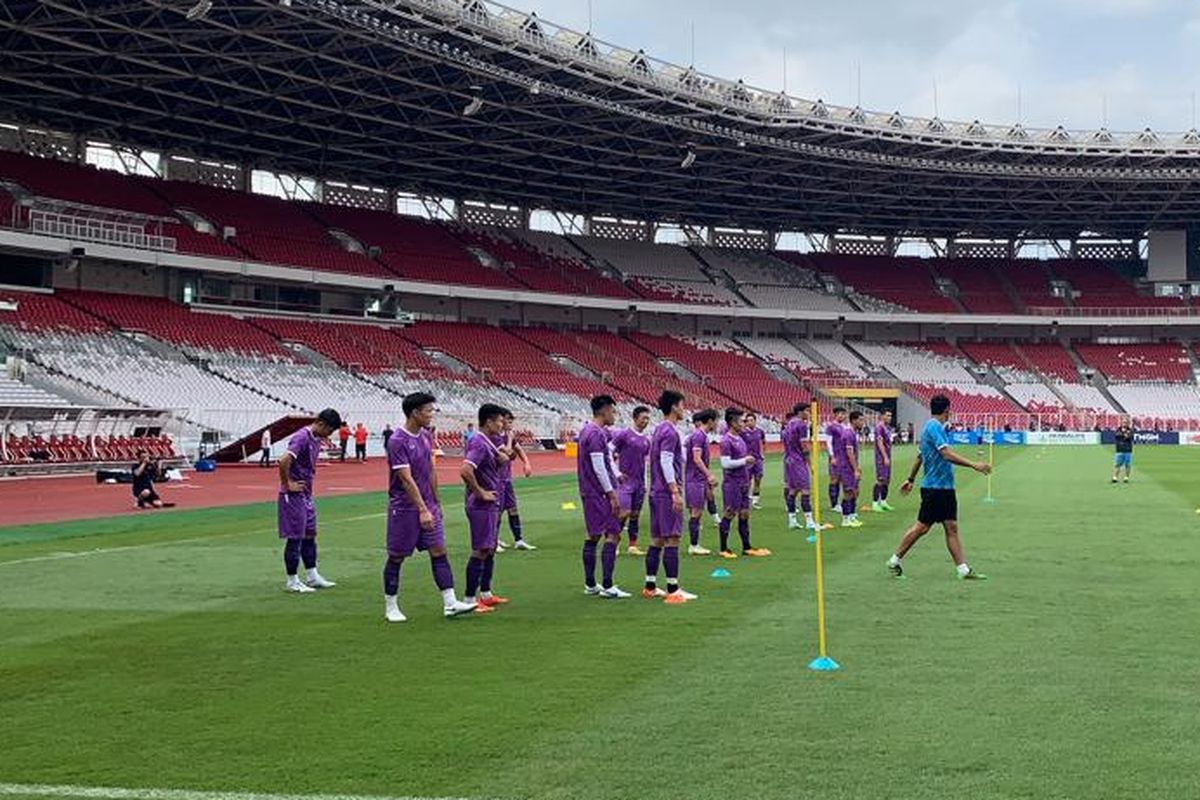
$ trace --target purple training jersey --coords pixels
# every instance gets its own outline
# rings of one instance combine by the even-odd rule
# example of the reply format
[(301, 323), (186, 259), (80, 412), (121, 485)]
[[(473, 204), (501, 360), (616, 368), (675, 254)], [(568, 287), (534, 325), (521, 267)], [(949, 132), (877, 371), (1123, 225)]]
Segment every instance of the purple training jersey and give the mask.
[[(481, 490), (499, 493), (502, 486), (501, 467), (496, 446), (488, 436), (476, 435), (468, 441), (463, 460), (474, 467), (476, 480)], [(498, 507), (496, 503), (487, 503), (481, 500), (468, 488), (466, 492), (466, 505), (468, 509), (493, 506)]]
[(828, 447), (830, 455), (830, 462), (831, 472), (839, 472), (845, 460), (845, 450), (842, 440), (844, 435), (845, 425), (836, 421), (832, 421), (826, 427), (825, 431), (828, 438)]
[[(742, 437), (731, 432), (727, 432), (720, 442), (720, 451), (722, 458), (726, 458), (736, 460), (745, 458), (748, 454), (748, 446)], [(744, 463), (742, 466), (725, 468), (723, 472), (723, 485), (727, 487), (749, 484), (750, 470)]]
[(880, 422), (876, 427), (874, 432), (875, 446), (875, 460), (877, 467), (884, 466), (884, 459), (886, 455), (888, 462), (891, 460), (892, 446), (892, 433), (890, 427)]
[(434, 491), (433, 442), (431, 433), (425, 428), (415, 434), (400, 426), (390, 437), (386, 448), (390, 470), (389, 493), (389, 505), (396, 510), (412, 510), (416, 509), (396, 471), (402, 469), (408, 470), (419, 491), (421, 497), (426, 506), (432, 510), (438, 506)]
[(688, 437), (685, 444), (685, 457), (686, 471), (685, 480), (687, 484), (695, 483), (708, 485), (705, 473), (695, 464), (694, 453), (699, 450), (703, 464), (707, 467), (710, 462), (710, 453), (708, 433), (701, 428), (697, 428)]
[(619, 469), (624, 479), (621, 487), (633, 491), (645, 489), (646, 462), (651, 446), (651, 441), (646, 435), (631, 428), (626, 428), (617, 431), (611, 438), (613, 449), (617, 456)]
[(683, 474), (683, 454), (680, 435), (671, 421), (663, 420), (655, 429), (651, 439), (650, 454), (651, 495), (670, 495), (670, 488), (662, 469), (662, 454), (667, 453), (671, 455), (676, 486), (681, 483)]
[[(499, 465), (499, 479), (502, 484), (512, 479), (512, 460)], [(491, 441), (498, 448), (508, 447), (508, 435), (505, 433), (497, 433), (491, 437)]]
[(748, 454), (754, 456), (757, 462), (761, 463), (763, 459), (763, 449), (766, 434), (761, 428), (757, 428), (743, 428), (740, 434), (741, 439), (744, 441), (747, 447)]
[(584, 497), (600, 497), (607, 493), (594, 469), (592, 456), (597, 454), (601, 456), (610, 485), (615, 489), (616, 479), (612, 467), (609, 446), (609, 434), (605, 429), (594, 422), (588, 422), (578, 434), (577, 472), (580, 494)]
[[(320, 441), (313, 433), (310, 427), (305, 427), (292, 436), (287, 445), (286, 449), (293, 457), (288, 470), (288, 480), (304, 483), (303, 494), (311, 496), (313, 492), (313, 484), (316, 465), (320, 451)], [(281, 487), (281, 491), (286, 492), (287, 487)]]
[(811, 484), (810, 466), (805, 452), (809, 445), (810, 433), (808, 423), (799, 417), (794, 417), (788, 421), (783, 430), (781, 436), (784, 448), (784, 460), (785, 486), (792, 491), (803, 490), (806, 494)]

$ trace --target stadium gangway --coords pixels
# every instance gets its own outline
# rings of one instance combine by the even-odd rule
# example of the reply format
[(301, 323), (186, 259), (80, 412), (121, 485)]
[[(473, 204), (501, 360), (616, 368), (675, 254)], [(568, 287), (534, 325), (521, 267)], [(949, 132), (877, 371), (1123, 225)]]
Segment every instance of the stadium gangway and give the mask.
[(272, 444), (281, 442), (316, 419), (314, 415), (293, 414), (280, 417), (268, 425), (261, 427), (208, 455), (209, 459), (219, 463), (230, 464), (243, 462), (260, 453), (262, 449), (261, 442), (263, 433), (269, 430)]

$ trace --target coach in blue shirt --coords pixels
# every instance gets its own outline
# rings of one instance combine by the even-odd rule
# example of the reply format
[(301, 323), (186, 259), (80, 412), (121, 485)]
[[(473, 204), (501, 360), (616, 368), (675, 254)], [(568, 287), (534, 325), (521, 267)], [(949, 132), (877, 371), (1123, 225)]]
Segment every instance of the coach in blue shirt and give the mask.
[(901, 486), (901, 493), (911, 493), (918, 472), (924, 465), (924, 475), (921, 485), (921, 503), (916, 523), (908, 529), (895, 552), (886, 564), (895, 577), (903, 577), (902, 560), (915, 543), (937, 523), (943, 524), (947, 545), (956, 567), (958, 578), (965, 580), (986, 580), (986, 576), (976, 572), (967, 564), (959, 535), (957, 517), (957, 501), (954, 484), (953, 465), (965, 466), (985, 475), (991, 473), (991, 466), (984, 462), (973, 462), (964, 458), (951, 449), (945, 426), (950, 416), (950, 399), (940, 394), (931, 398), (930, 405), (931, 418), (925, 423), (920, 435), (918, 456), (907, 479)]

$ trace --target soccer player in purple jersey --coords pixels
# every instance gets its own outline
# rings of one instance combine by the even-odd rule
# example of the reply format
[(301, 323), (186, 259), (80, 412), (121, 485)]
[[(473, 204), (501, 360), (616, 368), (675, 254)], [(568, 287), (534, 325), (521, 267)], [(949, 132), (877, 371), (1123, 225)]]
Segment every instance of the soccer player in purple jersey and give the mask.
[[(509, 528), (514, 540), (512, 545), (516, 550), (532, 551), (538, 548), (524, 539), (522, 527), (512, 475), (513, 464), (519, 460), (522, 466), (524, 477), (528, 478), (534, 474), (526, 452), (517, 440), (513, 426), (515, 418), (513, 412), (505, 407), (503, 416), (504, 428), (499, 436), (493, 437), (493, 441), (509, 459), (502, 470), (502, 486), (499, 500), (501, 509), (507, 516)], [(498, 537), (497, 542), (497, 552), (503, 552), (506, 546)]]
[(442, 596), (444, 616), (448, 618), (475, 611), (476, 605), (459, 601), (455, 594), (451, 565), (447, 557), (438, 482), (433, 460), (434, 445), (431, 427), (435, 409), (435, 397), (423, 391), (408, 394), (402, 401), (406, 422), (388, 438), (385, 449), (389, 465), (389, 495), (386, 539), (387, 557), (383, 571), (383, 579), (386, 621), (394, 623), (405, 622), (407, 618), (400, 609), (398, 601), (401, 568), (404, 560), (417, 551), (428, 551), (434, 581)]
[[(697, 599), (696, 595), (682, 589), (679, 585), (679, 546), (682, 530), (684, 506), (683, 487), (684, 451), (677, 427), (684, 418), (683, 406), (684, 396), (677, 391), (665, 390), (660, 396), (657, 406), (664, 418), (655, 429), (651, 439), (650, 456), (650, 472), (651, 478), (649, 507), (651, 528), (651, 544), (646, 553), (646, 575), (642, 596), (647, 599), (663, 598), (667, 604), (678, 604)], [(660, 559), (666, 575), (667, 589), (665, 593), (656, 586)]]
[[(781, 435), (784, 448), (784, 496), (788, 514), (788, 529), (807, 528), (813, 531), (817, 526), (812, 512), (811, 491), (812, 478), (810, 456), (811, 452), (810, 431), (810, 403), (802, 402), (793, 407)], [(805, 517), (805, 524), (801, 525), (797, 519), (796, 495), (800, 495), (800, 505)], [(832, 527), (824, 524), (823, 528)]]
[(720, 555), (725, 558), (737, 558), (736, 554), (729, 549), (728, 542), (732, 520), (736, 517), (738, 521), (738, 531), (742, 546), (742, 554), (751, 557), (769, 556), (772, 552), (765, 548), (754, 548), (751, 543), (749, 522), (751, 507), (750, 496), (752, 469), (757, 460), (754, 456), (749, 454), (749, 449), (742, 435), (744, 431), (743, 413), (741, 409), (731, 407), (725, 411), (727, 430), (720, 442), (720, 459), (723, 471), (722, 480), (722, 495), (724, 511), (719, 527)]
[(638, 546), (641, 513), (645, 498), (646, 482), (646, 461), (650, 447), (650, 439), (646, 432), (650, 422), (650, 409), (643, 405), (633, 409), (631, 426), (615, 432), (610, 439), (618, 467), (618, 497), (621, 509), (622, 526), (628, 533), (628, 555), (646, 555)]
[[(278, 462), (280, 485), (278, 499), (278, 536), (285, 540), (284, 561), (287, 578), (285, 588), (288, 592), (305, 593), (337, 585), (320, 575), (317, 568), (317, 518), (313, 496), (313, 486), (321, 439), (326, 439), (342, 425), (339, 413), (333, 409), (325, 409), (318, 414), (315, 421), (292, 436)], [(297, 575), (301, 559), (307, 571), (306, 580), (302, 582)]]
[(859, 434), (865, 423), (861, 412), (856, 410), (849, 414), (849, 424), (844, 427), (841, 440), (842, 452), (839, 461), (841, 470), (839, 478), (843, 492), (841, 508), (843, 517), (842, 526), (856, 528), (863, 525), (857, 514), (857, 500), (859, 487), (861, 480), (861, 465), (859, 459)]
[(831, 511), (839, 510), (839, 501), (841, 485), (842, 464), (844, 460), (844, 445), (843, 441), (845, 433), (846, 409), (840, 405), (833, 408), (834, 419), (826, 426), (827, 446), (829, 455), (828, 464), (829, 482), (828, 486), (829, 500), (829, 507)]
[[(624, 599), (632, 596), (614, 584), (614, 573), (621, 532), (620, 507), (617, 490), (616, 471), (613, 464), (608, 429), (616, 421), (616, 402), (610, 395), (597, 395), (590, 401), (593, 419), (584, 426), (578, 434), (577, 473), (585, 526), (585, 540), (582, 551), (582, 557), (585, 581), (585, 594), (610, 599)], [(597, 548), (602, 538), (604, 542), (600, 558), (602, 574), (600, 587), (596, 585)]]
[(750, 493), (751, 506), (756, 509), (761, 508), (761, 486), (764, 475), (764, 454), (765, 432), (757, 426), (757, 414), (753, 411), (746, 411), (743, 417), (743, 426), (740, 434), (747, 446), (748, 454), (754, 457), (755, 461), (751, 466), (749, 472), (752, 482)]
[(685, 499), (690, 513), (689, 524), (690, 544), (688, 550), (689, 555), (710, 555), (712, 551), (700, 545), (701, 531), (701, 517), (714, 496), (713, 492), (718, 480), (709, 468), (710, 458), (709, 437), (717, 426), (718, 412), (714, 409), (705, 409), (693, 415), (694, 430), (684, 443), (685, 455)]
[(509, 458), (495, 445), (495, 437), (502, 432), (504, 408), (494, 404), (484, 403), (478, 411), (478, 433), (468, 441), (460, 475), (466, 487), (465, 508), (473, 551), (466, 568), (466, 603), (478, 605), (474, 613), (486, 613), (509, 600), (491, 592), (501, 508), (502, 468)]
[(893, 436), (892, 431), (892, 422), (893, 416), (891, 410), (885, 410), (874, 430), (874, 446), (876, 479), (874, 484), (872, 510), (878, 512), (888, 512), (896, 510), (887, 502), (890, 486)]

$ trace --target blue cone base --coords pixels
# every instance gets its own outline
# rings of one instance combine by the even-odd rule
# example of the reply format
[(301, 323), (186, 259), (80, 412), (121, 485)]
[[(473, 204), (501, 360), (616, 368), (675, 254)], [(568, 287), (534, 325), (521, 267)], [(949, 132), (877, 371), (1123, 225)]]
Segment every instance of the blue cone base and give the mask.
[[(816, 543), (816, 538), (815, 534), (809, 534), (806, 538), (806, 542), (812, 544)], [(1197, 513), (1200, 513), (1200, 509), (1197, 509)]]
[(808, 664), (809, 670), (828, 672), (839, 670), (841, 666), (834, 660), (828, 657), (818, 657)]
[(726, 579), (731, 577), (731, 573), (727, 569), (721, 568), (715, 568), (709, 576), (716, 579)]

